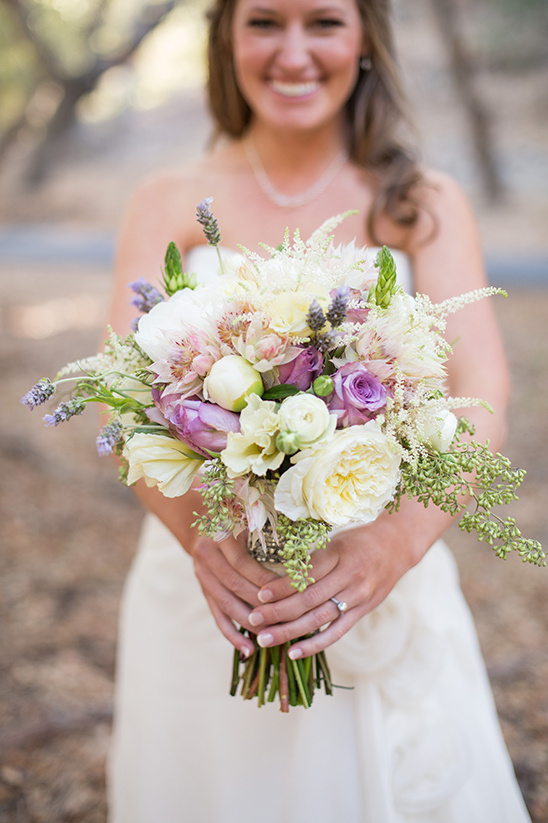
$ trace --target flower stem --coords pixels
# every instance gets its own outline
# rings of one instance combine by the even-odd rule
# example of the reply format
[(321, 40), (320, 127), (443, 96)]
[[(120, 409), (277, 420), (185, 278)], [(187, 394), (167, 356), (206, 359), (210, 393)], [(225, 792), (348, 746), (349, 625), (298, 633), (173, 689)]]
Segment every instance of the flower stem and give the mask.
[(279, 674), (280, 682), (279, 690), (280, 696), (280, 710), (285, 713), (289, 712), (290, 701), (289, 698), (289, 680), (287, 668), (286, 645), (280, 648), (280, 676)]
[(258, 695), (258, 707), (263, 706), (265, 702), (265, 692), (268, 679), (267, 674), (267, 669), (270, 670), (270, 663), (268, 649), (266, 648), (261, 648), (259, 655), (258, 690), (257, 697)]
[(307, 686), (307, 674), (306, 672), (305, 661), (297, 660), (292, 662), (293, 664), (293, 669), (297, 686), (298, 688), (301, 700), (305, 708), (309, 708), (311, 704)]

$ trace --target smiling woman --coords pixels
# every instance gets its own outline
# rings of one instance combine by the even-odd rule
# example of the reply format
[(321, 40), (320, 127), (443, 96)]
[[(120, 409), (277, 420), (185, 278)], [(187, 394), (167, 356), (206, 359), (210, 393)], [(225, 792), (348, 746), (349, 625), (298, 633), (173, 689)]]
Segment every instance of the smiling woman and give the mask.
[[(311, 465), (296, 460), (284, 476), (296, 478), (301, 497), (286, 493), (281, 505), (316, 516), (328, 506), (334, 517), (350, 507), (360, 525), (334, 533), (327, 547), (311, 557), (313, 581), (302, 593), (249, 556), (243, 536), (214, 542), (191, 528), (202, 500), (192, 489), (180, 500), (167, 500), (139, 480), (134, 491), (150, 511), (122, 606), (118, 694), (110, 771), (111, 823), (252, 823), (296, 823), (342, 819), (347, 823), (525, 823), (528, 819), (501, 735), (483, 663), (448, 548), (439, 539), (451, 521), (447, 514), (404, 500), (397, 513), (377, 515), (398, 479), (391, 455), (381, 448), (369, 410), (385, 402), (372, 372), (343, 367), (334, 356), (331, 397), (315, 396), (311, 405), (328, 404), (343, 426), (347, 414), (359, 414), (367, 434), (350, 456), (344, 446), (345, 429), (329, 432), (329, 448), (313, 441), (309, 449), (322, 457)], [(176, 241), (200, 281), (192, 305), (214, 309), (219, 260), (194, 221), (195, 205), (211, 194), (223, 237), (222, 260), (231, 266), (238, 243), (257, 251), (261, 241), (276, 249), (287, 229), (306, 238), (332, 215), (354, 210), (337, 231), (346, 261), (377, 255), (363, 244), (383, 244), (399, 251), (397, 271), (400, 284), (438, 302), (485, 285), (479, 240), (467, 201), (453, 181), (418, 165), (405, 139), (404, 108), (395, 63), (387, 0), (215, 0), (210, 15), (208, 91), (219, 141), (201, 161), (145, 182), (135, 194), (120, 235), (111, 325), (124, 335), (134, 317), (127, 305), (127, 285), (138, 277), (155, 277), (169, 242)], [(479, 438), (501, 443), (507, 392), (505, 361), (492, 307), (484, 300), (448, 317), (447, 337), (460, 342), (448, 362), (448, 388), (455, 397), (483, 397), (496, 412), (491, 416), (478, 406), (469, 413)], [(327, 650), (335, 684), (350, 687), (282, 716), (271, 703), (258, 710), (248, 701), (233, 701), (224, 686), (233, 646), (245, 659), (254, 651), (253, 632), (265, 658), (287, 641), (292, 662)], [(227, 431), (232, 461), (259, 461), (265, 479), (285, 457), (274, 441), (278, 403), (252, 395), (240, 417), (241, 432)], [(320, 275), (315, 272), (291, 305), (278, 305), (284, 335), (295, 343), (295, 362), (276, 362), (277, 372), (307, 381), (324, 357), (319, 348), (304, 358), (299, 330), (310, 321), (312, 300), (322, 304)], [(240, 330), (246, 312), (235, 319), (223, 315), (219, 335), (231, 324), (238, 329), (237, 363), (253, 355), (253, 327)], [(215, 403), (228, 406), (246, 392), (228, 375), (212, 375), (223, 388)], [(269, 263), (269, 285), (282, 279), (275, 256)], [(424, 386), (439, 363), (425, 355)], [(307, 405), (297, 410), (316, 434), (316, 424)], [(398, 323), (410, 323), (403, 292)], [(203, 395), (194, 399), (196, 413), (212, 401)], [(390, 359), (391, 336), (387, 335), (383, 357)], [(246, 431), (249, 420), (260, 442)], [(413, 362), (398, 377), (404, 382)]]

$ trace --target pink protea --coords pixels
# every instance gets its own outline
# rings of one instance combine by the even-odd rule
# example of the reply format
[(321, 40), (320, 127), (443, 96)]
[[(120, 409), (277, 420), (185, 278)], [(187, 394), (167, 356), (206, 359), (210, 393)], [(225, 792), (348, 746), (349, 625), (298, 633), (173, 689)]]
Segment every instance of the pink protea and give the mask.
[(246, 331), (245, 336), (241, 336), (233, 340), (234, 349), (260, 372), (269, 371), (274, 367), (290, 361), (299, 353), (299, 348), (291, 344), (289, 336), (285, 335), (282, 336), (266, 329), (262, 316), (257, 316), (252, 319)]
[(161, 383), (167, 385), (162, 394), (175, 394), (181, 397), (187, 397), (200, 393), (203, 380), (213, 365), (220, 357), (218, 346), (204, 335), (198, 332), (192, 332), (181, 338), (174, 340), (169, 347), (166, 358), (153, 363), (150, 369), (156, 373), (155, 383)]

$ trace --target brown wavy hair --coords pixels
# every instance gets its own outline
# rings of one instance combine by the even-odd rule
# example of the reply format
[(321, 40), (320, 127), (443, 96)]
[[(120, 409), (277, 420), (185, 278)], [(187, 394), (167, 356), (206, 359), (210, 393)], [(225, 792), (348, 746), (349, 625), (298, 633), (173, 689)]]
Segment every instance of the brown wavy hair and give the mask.
[[(367, 225), (372, 240), (376, 241), (375, 224), (380, 214), (385, 214), (402, 227), (413, 227), (418, 217), (419, 205), (415, 195), (419, 185), (423, 181), (414, 152), (410, 147), (408, 135), (412, 129), (396, 63), (391, 21), (390, 0), (355, 0), (369, 46), (372, 68), (367, 71), (360, 68), (356, 85), (346, 104), (350, 158), (372, 175), (375, 182), (376, 194)], [(208, 84), (209, 105), (215, 122), (217, 136), (224, 134), (234, 138), (243, 137), (250, 123), (253, 112), (240, 92), (235, 73), (232, 48), (232, 21), (237, 0), (217, 0), (208, 13), (209, 25), (208, 56), (209, 69)]]

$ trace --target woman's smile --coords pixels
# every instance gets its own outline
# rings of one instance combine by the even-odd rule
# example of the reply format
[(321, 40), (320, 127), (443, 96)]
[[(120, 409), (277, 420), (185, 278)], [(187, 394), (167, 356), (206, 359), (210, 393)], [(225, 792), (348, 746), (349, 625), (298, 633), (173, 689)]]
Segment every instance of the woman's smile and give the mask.
[(306, 97), (317, 91), (320, 87), (320, 81), (308, 81), (298, 82), (275, 80), (269, 80), (268, 84), (273, 91), (285, 97), (294, 98), (301, 98)]

